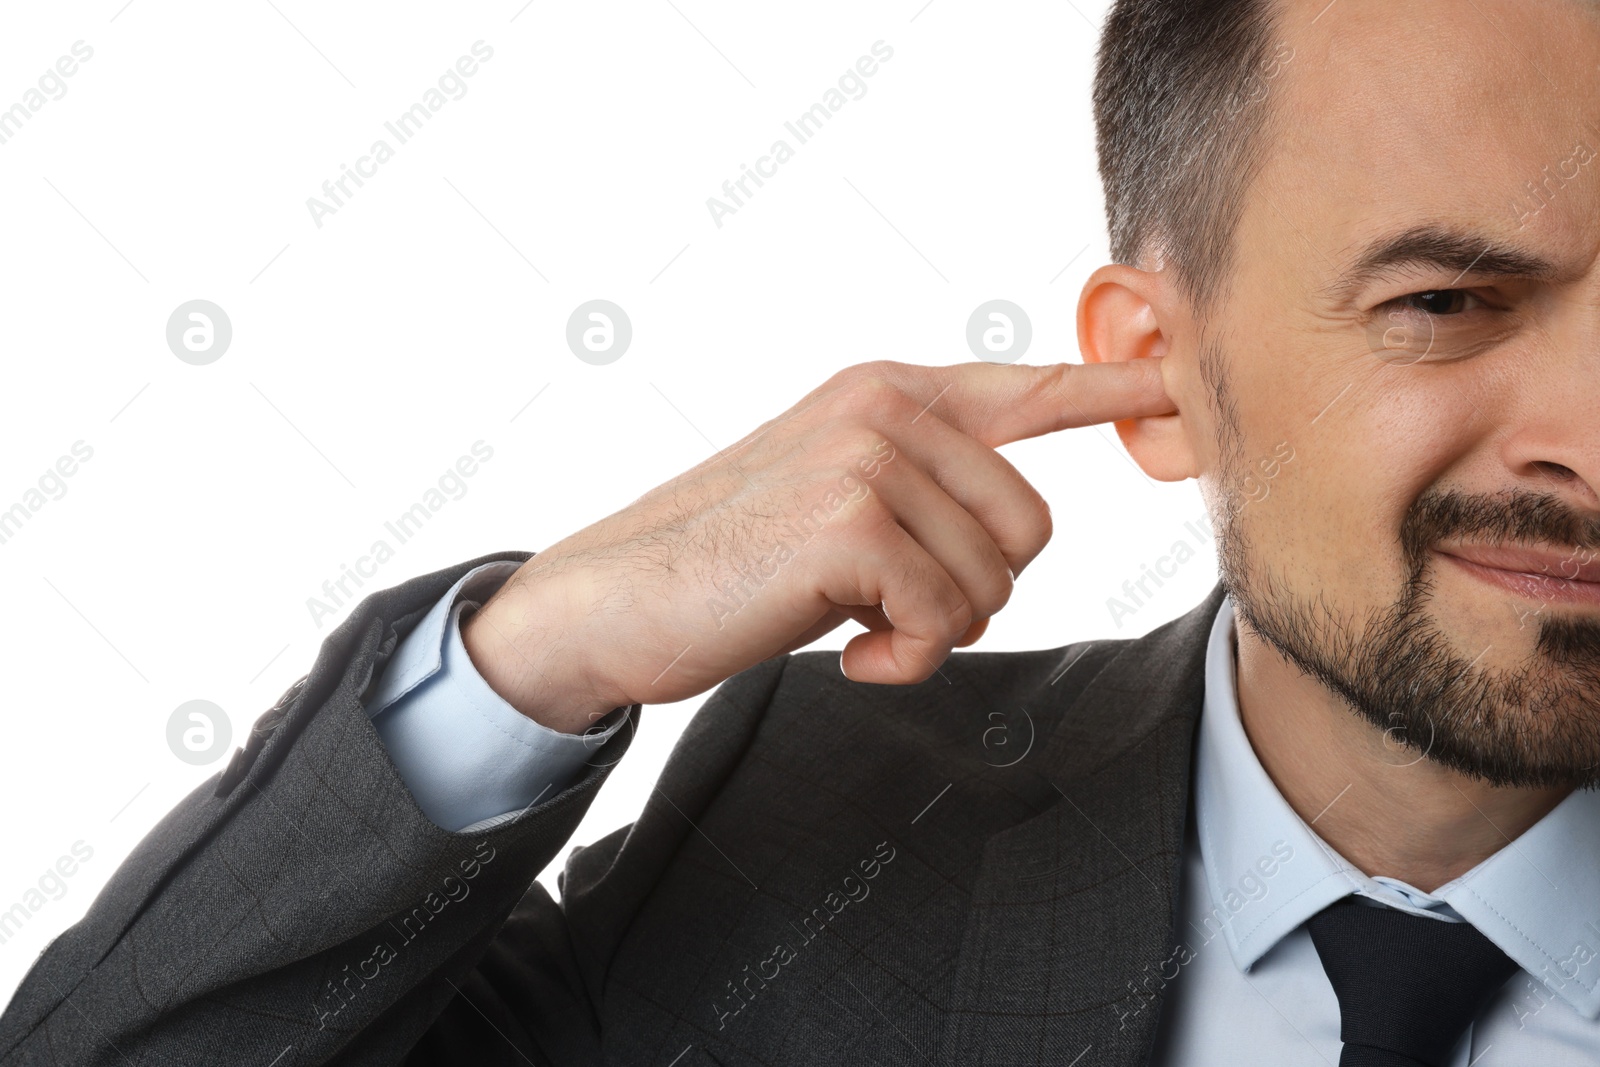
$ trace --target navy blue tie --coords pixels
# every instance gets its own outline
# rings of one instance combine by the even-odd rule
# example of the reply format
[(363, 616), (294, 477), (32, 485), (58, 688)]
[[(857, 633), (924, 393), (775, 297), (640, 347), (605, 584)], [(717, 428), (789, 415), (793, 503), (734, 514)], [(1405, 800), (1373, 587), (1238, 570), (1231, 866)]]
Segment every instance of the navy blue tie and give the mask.
[(1306, 925), (1340, 1004), (1342, 1050), (1338, 1067), (1447, 1067), (1450, 1053), (1477, 1012), (1517, 969), (1517, 964), (1469, 923), (1442, 921), (1367, 903), (1349, 895), (1311, 918)]

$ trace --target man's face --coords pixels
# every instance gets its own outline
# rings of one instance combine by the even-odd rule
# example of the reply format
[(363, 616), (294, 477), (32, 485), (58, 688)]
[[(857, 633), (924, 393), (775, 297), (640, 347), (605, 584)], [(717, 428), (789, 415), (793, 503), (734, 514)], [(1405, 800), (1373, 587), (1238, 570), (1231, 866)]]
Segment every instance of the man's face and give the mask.
[[(1443, 762), (1500, 784), (1567, 786), (1600, 780), (1600, 154), (1600, 6), (1590, 0), (1280, 0), (1280, 43), (1294, 50), (1266, 84), (1275, 119), (1265, 128), (1266, 156), (1237, 229), (1233, 285), (1201, 336), (1173, 339), (1191, 368), (1210, 362), (1209, 382), (1183, 371), (1191, 400), (1221, 390), (1188, 433), (1201, 454), (1202, 484), (1222, 522), (1223, 574), (1246, 621), (1299, 666), (1341, 694), (1380, 729)], [(1411, 254), (1343, 283), (1364, 252), (1412, 230)], [(1493, 555), (1505, 547), (1542, 551), (1538, 560)], [(1541, 569), (1568, 583), (1516, 576)]]

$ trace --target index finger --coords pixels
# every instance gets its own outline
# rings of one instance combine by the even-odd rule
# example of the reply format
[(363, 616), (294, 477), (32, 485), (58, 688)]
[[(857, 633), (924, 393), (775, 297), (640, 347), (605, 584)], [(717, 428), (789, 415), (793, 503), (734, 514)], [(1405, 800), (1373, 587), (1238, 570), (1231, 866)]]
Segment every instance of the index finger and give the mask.
[(1160, 370), (1163, 357), (1146, 357), (1121, 362), (1099, 363), (1061, 363), (1039, 366), (966, 363), (941, 368), (892, 363), (885, 367), (895, 386), (936, 413), (942, 420), (990, 447), (1066, 429), (1119, 420), (1176, 413), (1177, 407), (1164, 388)]

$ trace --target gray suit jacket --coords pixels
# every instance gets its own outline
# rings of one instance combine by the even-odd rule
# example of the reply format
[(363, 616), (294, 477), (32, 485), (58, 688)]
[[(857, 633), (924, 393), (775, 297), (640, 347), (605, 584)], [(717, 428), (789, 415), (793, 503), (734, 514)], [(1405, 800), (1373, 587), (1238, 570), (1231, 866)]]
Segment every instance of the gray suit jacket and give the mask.
[(866, 686), (844, 680), (832, 653), (776, 657), (725, 682), (692, 720), (636, 822), (571, 855), (556, 903), (533, 879), (561, 847), (633, 736), (629, 725), (597, 752), (577, 784), (488, 832), (456, 835), (437, 828), (415, 806), (362, 709), (362, 696), (401, 638), (467, 568), (513, 552), (481, 557), (370, 595), (325, 642), (310, 672), (261, 719), (229, 767), (170, 811), (118, 870), (85, 917), (44, 951), (0, 1020), (0, 1065), (582, 1064), (1144, 1064), (1150, 1055), (1171, 949), (1206, 637), (1223, 591), (1146, 637), (1025, 653), (957, 653), (924, 685)]

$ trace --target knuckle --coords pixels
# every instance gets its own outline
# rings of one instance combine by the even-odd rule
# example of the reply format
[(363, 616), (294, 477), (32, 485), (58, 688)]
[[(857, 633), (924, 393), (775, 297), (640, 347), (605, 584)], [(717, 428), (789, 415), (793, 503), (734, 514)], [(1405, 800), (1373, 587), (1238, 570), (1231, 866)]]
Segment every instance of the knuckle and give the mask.
[(996, 531), (996, 542), (1009, 557), (1022, 557), (1030, 560), (1042, 550), (1053, 536), (1053, 519), (1047, 500), (1024, 481), (1021, 492), (1008, 497), (1005, 504), (992, 517)]
[(1014, 589), (1014, 583), (1002, 560), (1001, 566), (990, 572), (986, 585), (977, 595), (977, 602), (973, 606), (975, 615), (979, 618), (987, 618), (999, 612), (1007, 604)]
[(973, 608), (969, 601), (957, 591), (952, 589), (945, 592), (938, 606), (940, 613), (938, 621), (938, 632), (941, 639), (949, 639), (943, 643), (951, 644), (971, 626), (974, 620)]
[(841, 421), (828, 428), (820, 450), (823, 477), (828, 485), (853, 498), (866, 495), (870, 492), (869, 481), (878, 475), (895, 452), (893, 445), (884, 434), (860, 421)]
[(967, 548), (966, 578), (963, 587), (970, 604), (973, 621), (990, 617), (1002, 609), (1009, 600), (1014, 584), (1006, 557), (1000, 546), (980, 527), (975, 527)]
[(898, 574), (891, 584), (899, 589), (901, 601), (908, 606), (910, 618), (891, 617), (892, 624), (918, 639), (918, 643), (947, 651), (973, 622), (973, 607), (959, 586), (942, 568), (927, 559), (896, 553), (888, 565), (898, 568)]
[(846, 471), (853, 471), (858, 457), (869, 455), (884, 439), (884, 435), (863, 422), (851, 422), (838, 424), (830, 434), (830, 454), (838, 460)]
[(894, 365), (888, 361), (875, 361), (850, 368), (836, 376), (837, 386), (832, 395), (836, 409), (861, 414), (891, 414), (897, 412), (910, 401), (895, 383)]
[(887, 550), (890, 554), (903, 535), (895, 515), (877, 494), (859, 490), (855, 496), (836, 488), (818, 496), (811, 502), (804, 518), (808, 524), (820, 527), (824, 525), (838, 530), (853, 549), (876, 552)]
[(1039, 492), (1030, 490), (1023, 505), (1020, 533), (1026, 547), (1033, 551), (1037, 551), (1043, 548), (1053, 536), (1053, 517), (1047, 500)]
[(896, 379), (908, 369), (908, 365), (902, 362), (886, 359), (879, 359), (862, 362), (856, 366), (871, 377), (887, 380)]
[(1041, 369), (1041, 384), (1046, 388), (1058, 391), (1068, 388), (1082, 365), (1066, 362), (1057, 362)]
[(908, 399), (891, 381), (884, 377), (875, 376), (861, 379), (851, 390), (850, 402), (854, 410), (862, 413), (881, 414), (891, 414), (903, 405)]
[(885, 543), (897, 541), (904, 535), (896, 515), (878, 494), (866, 492), (857, 500), (846, 502), (850, 513), (848, 518), (874, 540)]
[(885, 361), (868, 361), (843, 368), (829, 378), (826, 385), (836, 392), (848, 392), (857, 387), (864, 381), (887, 378)]
[(1053, 399), (1059, 400), (1071, 396), (1072, 381), (1076, 365), (1064, 361), (1037, 368), (1033, 377), (1024, 390), (1027, 402), (1038, 402)]

